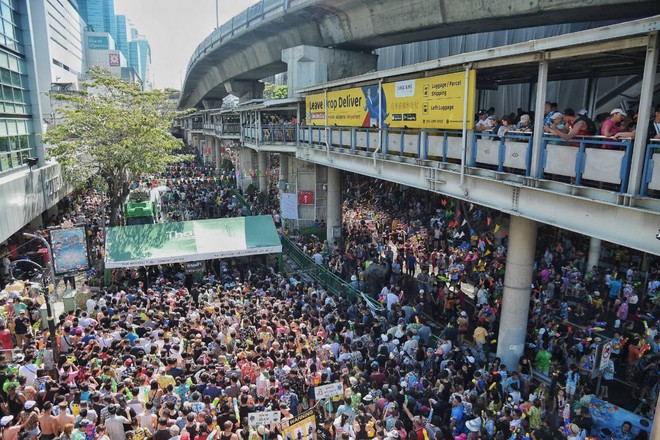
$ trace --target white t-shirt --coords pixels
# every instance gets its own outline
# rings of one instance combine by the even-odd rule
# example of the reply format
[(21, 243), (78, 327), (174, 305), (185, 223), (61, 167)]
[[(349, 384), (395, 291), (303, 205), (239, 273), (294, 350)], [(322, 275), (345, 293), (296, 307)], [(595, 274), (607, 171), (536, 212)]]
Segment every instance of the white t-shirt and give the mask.
[(20, 367), (19, 366), (18, 375), (26, 378), (26, 385), (34, 387), (38, 369), (37, 365), (33, 363), (27, 364)]
[(388, 293), (386, 299), (387, 309), (390, 310), (391, 310), (392, 306), (397, 303), (399, 302), (399, 296), (393, 293)]
[(105, 424), (107, 431), (110, 440), (126, 440), (124, 428), (124, 424), (128, 424), (128, 419), (123, 416), (111, 415), (105, 420)]
[(91, 298), (86, 301), (86, 306), (88, 314), (90, 314), (90, 317), (93, 312), (94, 312), (94, 308), (96, 305), (96, 301), (92, 298)]

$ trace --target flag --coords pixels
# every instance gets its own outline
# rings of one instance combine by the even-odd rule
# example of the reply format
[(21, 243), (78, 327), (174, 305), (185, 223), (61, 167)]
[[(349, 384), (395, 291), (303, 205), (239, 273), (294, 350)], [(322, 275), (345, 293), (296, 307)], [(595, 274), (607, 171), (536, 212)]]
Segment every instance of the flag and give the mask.
[(475, 235), (475, 231), (472, 229), (470, 229), (470, 235)]
[(464, 231), (463, 233), (462, 231), (459, 236), (459, 238), (463, 238), (465, 235)]
[(488, 244), (491, 245), (492, 245), (492, 242), (486, 237), (485, 239)]
[(458, 210), (457, 208), (456, 215), (457, 218), (461, 216), (461, 212), (459, 208)]
[(473, 203), (470, 203), (469, 206), (469, 211), (472, 211), (474, 207)]
[(501, 226), (496, 224), (493, 232), (496, 233), (497, 233), (500, 228), (500, 227)]
[(441, 202), (441, 203), (443, 207), (446, 206), (447, 203), (446, 199), (442, 199)]
[(491, 252), (492, 251), (488, 250), (483, 254), (486, 256), (491, 254)]
[(487, 217), (487, 226), (490, 226), (492, 219), (489, 217)]
[(467, 220), (465, 219), (464, 219), (461, 225), (461, 227), (466, 225), (467, 224)]

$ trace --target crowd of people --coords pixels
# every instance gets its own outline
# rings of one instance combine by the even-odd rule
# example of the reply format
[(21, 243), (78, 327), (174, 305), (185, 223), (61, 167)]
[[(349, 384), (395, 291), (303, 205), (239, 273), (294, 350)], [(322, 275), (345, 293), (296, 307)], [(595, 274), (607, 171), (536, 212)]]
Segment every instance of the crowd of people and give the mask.
[[(319, 242), (307, 246), (310, 254), (339, 275), (363, 289), (369, 265), (384, 262), (390, 269), (375, 291), (385, 305), (379, 309), (360, 299), (352, 303), (295, 274), (285, 275), (253, 260), (231, 259), (210, 262), (202, 279), (197, 282), (178, 264), (115, 272), (114, 282), (89, 296), (84, 307), (62, 314), (55, 319), (55, 347), (40, 323), (33, 299), (13, 294), (4, 299), (0, 336), (0, 433), (5, 439), (140, 440), (238, 440), (289, 439), (288, 424), (311, 409), (317, 422), (310, 432), (297, 434), (297, 440), (402, 439), (433, 440), (585, 438), (594, 424), (589, 405), (581, 396), (593, 392), (589, 369), (600, 329), (614, 331), (614, 366), (603, 373), (600, 391), (605, 398), (615, 378), (632, 380), (641, 403), (638, 412), (650, 418), (657, 393), (659, 341), (655, 321), (643, 318), (650, 302), (634, 271), (585, 269), (581, 249), (570, 237), (541, 230), (526, 352), (517, 365), (503, 365), (495, 353), (506, 251), (506, 236), (501, 233), (501, 219), (484, 209), (416, 190), (348, 175), (344, 180), (343, 240), (332, 246)], [(170, 188), (163, 193), (162, 210), (171, 221), (245, 214), (219, 176), (194, 161), (170, 168), (165, 174), (144, 180)], [(649, 438), (643, 426), (627, 421), (610, 434), (615, 439)], [(255, 212), (272, 211), (272, 197), (260, 197), (255, 193), (247, 196)], [(252, 426), (250, 413), (279, 410), (279, 420)], [(339, 383), (339, 391), (329, 398), (316, 399), (319, 386)], [(400, 294), (401, 286), (412, 279), (417, 283), (414, 291)], [(84, 216), (96, 225), (103, 215), (93, 210)], [(72, 214), (97, 204), (72, 203)], [(461, 287), (467, 282), (474, 287), (474, 298), (465, 294)], [(582, 314), (588, 328), (569, 323)], [(429, 313), (442, 327), (429, 326)]]

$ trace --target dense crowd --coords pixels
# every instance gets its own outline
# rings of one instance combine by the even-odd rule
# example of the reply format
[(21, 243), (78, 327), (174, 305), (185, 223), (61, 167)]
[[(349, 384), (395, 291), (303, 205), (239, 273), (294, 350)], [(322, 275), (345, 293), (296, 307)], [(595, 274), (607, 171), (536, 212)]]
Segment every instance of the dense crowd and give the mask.
[[(362, 283), (369, 265), (388, 262), (391, 270), (375, 292), (383, 302), (382, 311), (359, 299), (354, 303), (330, 295), (322, 287), (293, 275), (285, 276), (253, 260), (231, 259), (211, 262), (203, 279), (196, 283), (179, 264), (116, 272), (114, 282), (93, 294), (82, 309), (56, 317), (57, 356), (38, 320), (33, 299), (16, 294), (4, 298), (0, 330), (0, 428), (5, 439), (124, 440), (286, 439), (288, 423), (311, 408), (318, 420), (310, 433), (299, 433), (297, 439), (400, 439), (404, 440), (561, 438), (584, 439), (594, 422), (582, 395), (590, 392), (593, 382), (587, 375), (597, 329), (577, 327), (566, 320), (585, 313), (584, 322), (598, 323), (615, 314), (619, 320), (616, 366), (602, 377), (604, 395), (614, 376), (635, 379), (637, 395), (649, 402), (638, 410), (651, 417), (652, 400), (657, 394), (658, 338), (654, 321), (641, 331), (642, 314), (649, 305), (634, 273), (583, 271), (584, 257), (568, 235), (540, 234), (539, 254), (527, 351), (518, 365), (504, 365), (494, 356), (507, 242), (489, 211), (411, 189), (355, 178), (345, 178), (343, 240), (334, 247), (314, 242), (308, 250), (350, 282)], [(209, 171), (191, 163), (172, 168), (152, 182), (166, 186), (162, 210), (169, 219), (208, 218), (239, 213), (236, 201)], [(626, 421), (611, 436), (616, 439), (646, 438), (646, 431)], [(281, 418), (276, 422), (251, 427), (250, 413), (279, 410)], [(333, 397), (317, 400), (316, 388), (339, 382), (341, 390)], [(271, 210), (271, 199), (250, 195), (256, 210)], [(413, 292), (399, 292), (409, 278), (419, 282)], [(463, 281), (474, 286), (474, 299), (465, 295), (460, 287)], [(443, 325), (441, 329), (429, 326), (427, 312)], [(646, 350), (630, 335), (653, 341)], [(97, 219), (103, 215), (91, 212), (86, 217)], [(533, 369), (549, 380), (540, 382)], [(618, 311), (627, 303), (626, 317)], [(602, 325), (613, 329), (614, 321)]]

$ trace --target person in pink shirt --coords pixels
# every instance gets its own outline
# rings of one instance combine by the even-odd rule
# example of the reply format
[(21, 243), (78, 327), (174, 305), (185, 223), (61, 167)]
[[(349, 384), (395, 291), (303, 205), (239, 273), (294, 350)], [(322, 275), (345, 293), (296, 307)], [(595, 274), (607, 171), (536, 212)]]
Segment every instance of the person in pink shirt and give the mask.
[(0, 347), (4, 350), (11, 350), (14, 348), (14, 344), (12, 338), (10, 330), (6, 328), (4, 324), (0, 324)]

